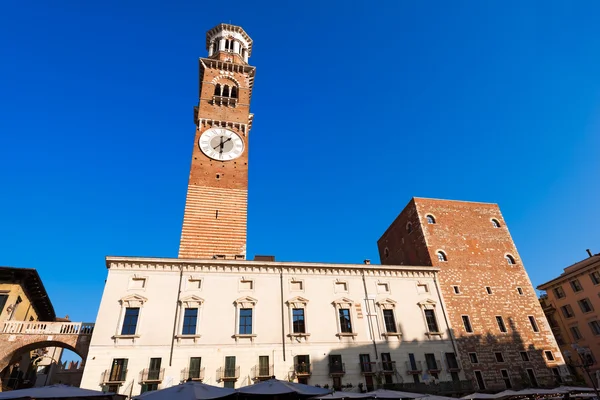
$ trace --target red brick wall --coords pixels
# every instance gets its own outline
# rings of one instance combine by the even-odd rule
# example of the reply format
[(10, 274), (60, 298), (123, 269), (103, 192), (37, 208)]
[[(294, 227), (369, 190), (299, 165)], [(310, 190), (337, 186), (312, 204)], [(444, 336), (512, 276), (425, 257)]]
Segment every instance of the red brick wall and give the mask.
[[(528, 368), (533, 368), (540, 384), (552, 382), (550, 367), (557, 367), (557, 362), (546, 362), (544, 350), (551, 350), (556, 360), (562, 364), (562, 359), (531, 284), (497, 204), (465, 202), (414, 198), (378, 241), (379, 252), (383, 264), (410, 264), (413, 258), (422, 264), (440, 267), (439, 283), (466, 375), (472, 378), (474, 370), (481, 370), (488, 389), (504, 389), (500, 369), (507, 369), (513, 385), (517, 386)], [(495, 316), (502, 316), (509, 332), (501, 334)], [(468, 315), (474, 332), (466, 333), (462, 319), (462, 315)], [(534, 332), (528, 319), (530, 315), (535, 317), (540, 333)], [(479, 364), (470, 364), (469, 352), (477, 352)], [(447, 262), (438, 261), (437, 250), (443, 250), (447, 256)], [(530, 362), (521, 361), (520, 351), (529, 351)], [(516, 261), (516, 265), (509, 265), (505, 258), (506, 253), (512, 255)], [(502, 352), (505, 362), (497, 362), (494, 352)], [(435, 217), (435, 224), (427, 224), (427, 214)], [(500, 228), (495, 228), (491, 221), (493, 217), (501, 223)], [(409, 234), (405, 225), (412, 222), (413, 232)], [(453, 285), (459, 286), (460, 295), (454, 292)], [(489, 286), (493, 294), (488, 294), (485, 288)], [(519, 294), (517, 287), (522, 289), (523, 295)], [(389, 257), (385, 253), (386, 246), (389, 250)]]
[[(248, 168), (248, 134), (250, 126), (250, 87), (252, 83), (249, 74), (241, 69), (230, 70), (226, 63), (213, 63), (208, 60), (204, 60), (205, 69), (201, 63), (200, 84), (200, 96), (198, 108), (198, 118), (212, 120), (199, 125), (194, 138), (191, 164), (179, 253), (179, 258), (211, 258), (215, 255), (225, 255), (228, 259), (238, 255), (245, 255), (246, 247)], [(244, 140), (245, 148), (244, 153), (237, 159), (225, 162), (212, 160), (203, 154), (198, 145), (201, 134), (217, 124), (213, 125), (213, 120), (220, 123), (225, 122), (233, 125), (226, 127), (235, 132)], [(239, 84), (238, 102), (235, 106), (219, 105), (212, 102), (216, 83), (232, 85)], [(241, 129), (240, 125), (246, 125), (247, 129)]]

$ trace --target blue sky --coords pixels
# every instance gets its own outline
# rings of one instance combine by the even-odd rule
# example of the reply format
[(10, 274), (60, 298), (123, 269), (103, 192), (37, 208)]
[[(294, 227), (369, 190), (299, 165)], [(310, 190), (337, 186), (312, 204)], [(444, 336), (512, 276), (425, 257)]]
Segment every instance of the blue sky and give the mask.
[(251, 64), (258, 67), (252, 107), (256, 117), (250, 137), (249, 254), (274, 254), (279, 260), (341, 262), (379, 261), (375, 242), (412, 196), (458, 199), (499, 203), (534, 286), (553, 277), (569, 264), (586, 257), (585, 248), (600, 252), (599, 208), (600, 134), (600, 26), (597, 22), (600, 6), (597, 2), (510, 1), (428, 2), (278, 2), (134, 1), (5, 2), (1, 13), (0, 112), (0, 264), (38, 269), (59, 315), (87, 321), (95, 319), (106, 275), (105, 255), (177, 257), (194, 130), (192, 108), (197, 102), (197, 58), (205, 55), (205, 32), (220, 21), (242, 25), (255, 41)]

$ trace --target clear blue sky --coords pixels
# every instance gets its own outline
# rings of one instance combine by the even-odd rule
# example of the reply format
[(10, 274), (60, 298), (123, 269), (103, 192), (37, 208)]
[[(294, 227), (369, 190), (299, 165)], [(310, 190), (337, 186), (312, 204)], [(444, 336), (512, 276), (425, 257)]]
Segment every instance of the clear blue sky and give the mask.
[(106, 274), (105, 255), (177, 257), (194, 130), (192, 108), (197, 102), (197, 58), (205, 55), (205, 32), (220, 21), (242, 25), (255, 41), (251, 63), (258, 67), (252, 109), (256, 116), (250, 144), (249, 254), (275, 254), (279, 260), (341, 262), (379, 261), (375, 242), (412, 196), (498, 202), (535, 286), (553, 277), (569, 264), (585, 257), (586, 247), (600, 253), (599, 207), (600, 137), (600, 3), (556, 1), (372, 2), (147, 1), (61, 1), (5, 2), (0, 13), (1, 60), (0, 65), (0, 265), (38, 268), (59, 316), (69, 314), (73, 320), (95, 320)]

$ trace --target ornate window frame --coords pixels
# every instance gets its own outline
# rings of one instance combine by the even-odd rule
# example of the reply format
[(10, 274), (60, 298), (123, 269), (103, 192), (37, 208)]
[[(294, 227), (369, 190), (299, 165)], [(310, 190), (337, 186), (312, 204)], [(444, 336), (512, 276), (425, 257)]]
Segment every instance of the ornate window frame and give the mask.
[[(437, 307), (437, 302), (431, 299), (427, 299), (417, 303), (420, 307), (425, 329), (425, 335), (430, 338), (435, 336), (442, 337), (444, 332), (440, 330), (441, 326), (438, 316)], [(436, 323), (438, 328), (438, 332), (430, 332), (428, 327), (427, 320), (425, 313), (425, 310), (433, 310), (436, 319)]]
[[(389, 298), (385, 298), (380, 300), (376, 302), (379, 312), (382, 323), (381, 336), (388, 338), (391, 337), (395, 337), (399, 338), (403, 335), (399, 325), (397, 316), (396, 311), (396, 306), (397, 302)], [(386, 327), (385, 322), (384, 310), (392, 310), (396, 327), (397, 332), (388, 332)]]
[[(148, 299), (138, 294), (130, 294), (120, 299), (119, 302), (121, 307), (114, 337), (115, 341), (118, 339), (135, 339), (140, 337), (140, 328), (142, 320), (143, 314), (143, 308), (144, 304), (148, 301)], [(138, 320), (137, 321), (135, 334), (131, 335), (124, 335), (120, 333), (122, 329), (127, 308), (139, 308)]]
[[(307, 307), (309, 300), (300, 296), (297, 296), (285, 302), (288, 307), (289, 323), (289, 332), (287, 336), (291, 338), (291, 339), (295, 338), (298, 340), (304, 339), (306, 341), (310, 335), (309, 330), (307, 312)], [(304, 309), (304, 319), (305, 333), (295, 333), (293, 330), (293, 309)]]
[[(358, 335), (356, 332), (355, 319), (353, 315), (353, 311), (354, 301), (346, 297), (342, 297), (333, 301), (332, 304), (334, 307), (335, 316), (336, 320), (337, 332), (336, 337), (337, 335), (340, 339), (343, 337), (350, 337), (354, 338)], [(350, 309), (349, 310), (350, 321), (352, 329), (352, 332), (342, 332), (340, 323), (339, 310), (344, 308)]]
[[(235, 331), (232, 336), (237, 342), (241, 339), (249, 339), (253, 342), (255, 337), (257, 336), (256, 331), (256, 305), (259, 300), (249, 296), (245, 296), (233, 301), (236, 308), (235, 317)], [(252, 309), (252, 334), (239, 334), (240, 322), (240, 310), (248, 308)]]
[[(204, 299), (198, 296), (194, 295), (189, 295), (179, 300), (178, 305), (178, 318), (177, 333), (176, 337), (179, 343), (183, 339), (193, 339), (194, 343), (196, 343), (197, 339), (201, 337), (200, 333), (199, 335), (200, 322), (202, 319), (202, 315)], [(198, 309), (196, 326), (196, 330), (195, 334), (182, 334), (183, 327), (183, 323), (185, 315), (185, 308), (196, 308)]]

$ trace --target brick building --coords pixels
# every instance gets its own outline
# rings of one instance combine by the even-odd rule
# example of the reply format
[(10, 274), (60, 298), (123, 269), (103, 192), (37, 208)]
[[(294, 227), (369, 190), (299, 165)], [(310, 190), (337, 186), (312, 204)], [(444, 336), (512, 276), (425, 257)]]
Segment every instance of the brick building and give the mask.
[[(592, 255), (590, 251), (589, 257), (566, 268), (561, 275), (539, 286), (538, 289), (546, 291), (546, 295), (540, 297), (540, 302), (564, 356), (570, 354), (575, 364), (582, 364), (576, 350), (584, 350), (583, 356), (587, 358), (590, 364), (589, 369), (596, 380), (600, 372), (600, 367), (596, 359), (600, 356), (600, 343), (598, 339), (600, 335), (600, 254)], [(571, 373), (585, 379), (588, 384), (592, 383), (587, 375), (571, 367)]]
[(537, 297), (498, 206), (494, 204), (417, 198), (413, 198), (377, 242), (382, 264), (424, 265), (440, 267), (439, 283), (465, 372), (476, 381), (480, 389), (501, 389), (513, 387), (551, 384), (567, 374), (561, 354), (539, 304)]

